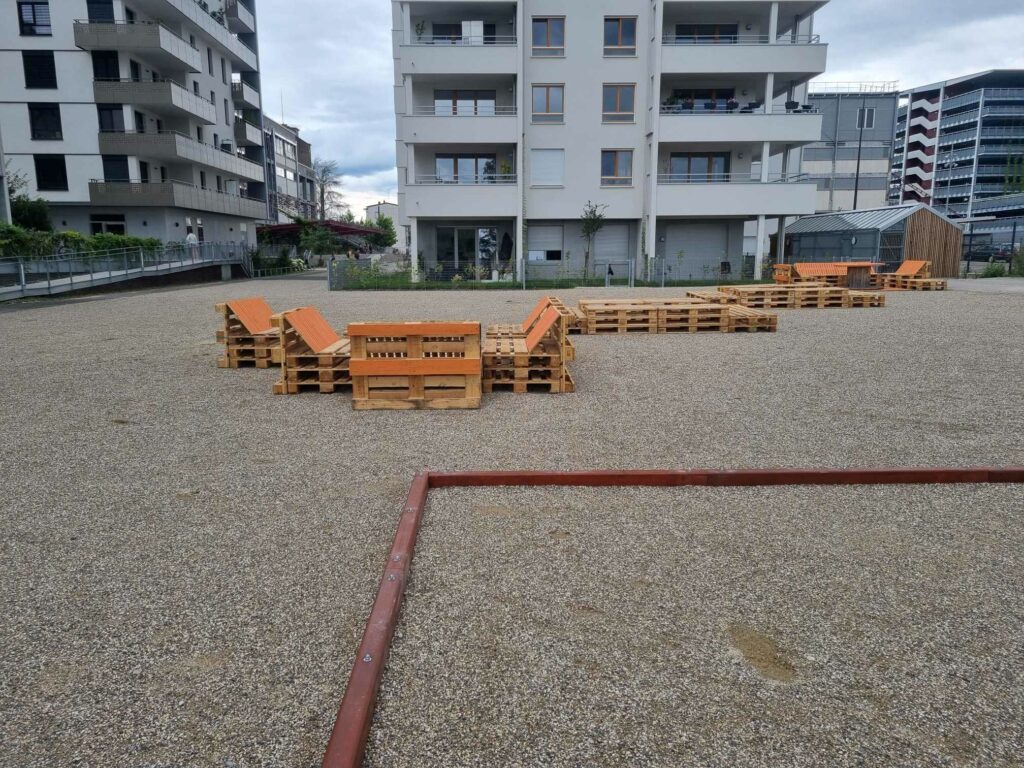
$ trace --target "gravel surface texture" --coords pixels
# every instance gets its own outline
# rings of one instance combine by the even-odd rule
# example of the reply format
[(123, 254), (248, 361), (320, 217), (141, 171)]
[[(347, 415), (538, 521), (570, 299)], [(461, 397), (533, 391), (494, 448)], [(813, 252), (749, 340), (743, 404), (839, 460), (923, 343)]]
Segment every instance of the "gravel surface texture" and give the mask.
[(1019, 766), (1024, 740), (1024, 519), (1024, 494), (1019, 486), (983, 486), (742, 489), (458, 489), (432, 492), (371, 739), (369, 766), (752, 766)]
[[(1024, 296), (960, 292), (892, 295), (887, 309), (783, 311), (778, 334), (716, 334), (579, 338), (575, 395), (488, 395), (480, 412), (352, 412), (348, 395), (272, 396), (277, 370), (218, 370), (214, 302), (261, 293), (276, 309), (315, 304), (340, 331), (348, 321), (437, 319), (522, 320), (540, 292), (327, 293), (320, 273), (294, 278), (27, 302), (0, 307), (0, 347), (5, 363), (0, 442), (0, 766), (312, 766), (318, 764), (411, 476), (416, 469), (823, 466), (1024, 463), (1024, 378)], [(680, 288), (660, 291), (562, 291), (566, 303), (596, 295), (682, 295)]]

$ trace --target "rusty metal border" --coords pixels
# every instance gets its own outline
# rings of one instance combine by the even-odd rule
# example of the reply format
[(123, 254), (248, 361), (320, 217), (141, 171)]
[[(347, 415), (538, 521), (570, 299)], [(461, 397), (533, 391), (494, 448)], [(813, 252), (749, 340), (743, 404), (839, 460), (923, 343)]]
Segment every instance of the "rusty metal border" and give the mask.
[(539, 471), (417, 472), (413, 479), (386, 563), (378, 591), (365, 627), (348, 682), (322, 762), (322, 768), (361, 768), (376, 703), (376, 699), (397, 624), (417, 538), (430, 488), (501, 486), (569, 486), (590, 487), (641, 486), (656, 487), (699, 486), (720, 487), (739, 486), (1024, 483), (1024, 467), (980, 467), (973, 468), (785, 469), (723, 470), (602, 470), (569, 472)]

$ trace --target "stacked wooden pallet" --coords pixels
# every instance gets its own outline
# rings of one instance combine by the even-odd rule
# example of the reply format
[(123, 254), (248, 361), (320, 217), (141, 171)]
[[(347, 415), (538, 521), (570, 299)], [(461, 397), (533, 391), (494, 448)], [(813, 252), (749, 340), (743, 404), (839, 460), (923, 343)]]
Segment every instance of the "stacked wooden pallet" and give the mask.
[(686, 297), (693, 298), (707, 303), (720, 304), (736, 304), (739, 300), (737, 296), (723, 292), (719, 290), (692, 290), (687, 292)]
[(946, 280), (935, 278), (909, 278), (904, 280), (900, 286), (902, 290), (919, 291), (940, 291), (947, 290), (948, 284)]
[(849, 289), (818, 284), (798, 283), (788, 284), (769, 284), (721, 286), (719, 290), (736, 297), (739, 304), (746, 307), (760, 309), (840, 308), (846, 308), (854, 306), (882, 306), (883, 304), (861, 300), (855, 304), (851, 298)]
[(861, 291), (849, 290), (849, 307), (858, 308), (884, 307), (886, 299), (884, 292), (872, 291)]
[(778, 328), (778, 316), (773, 313), (737, 305), (731, 305), (727, 307), (730, 319), (730, 332), (776, 332)]
[(352, 386), (349, 368), (350, 354), (350, 344), (348, 339), (340, 336), (327, 323), (317, 310), (311, 307), (302, 307), (275, 315), (270, 319), (279, 332), (282, 344), (281, 359), (282, 372), (281, 379), (275, 383), (273, 390), (274, 394), (297, 394), (304, 391), (317, 391), (323, 393), (332, 393), (339, 389)]
[(236, 368), (249, 365), (259, 368), (267, 368), (276, 363), (275, 352), (280, 346), (279, 332), (271, 323), (272, 310), (263, 298), (251, 297), (214, 305), (215, 309), (223, 318), (223, 328), (217, 331), (216, 340), (224, 345), (224, 355), (217, 360), (220, 368)]
[(480, 408), (482, 369), (480, 324), (476, 322), (414, 322), (410, 323), (353, 323), (348, 326), (347, 333), (351, 343), (350, 371), (352, 376), (353, 406), (356, 410), (391, 409), (435, 409)]
[(501, 325), (488, 327), (483, 345), (483, 393), (506, 390), (517, 393), (536, 392), (564, 393), (575, 391), (575, 385), (566, 364), (575, 359), (575, 348), (568, 335), (576, 316), (555, 297), (545, 297), (540, 299), (522, 325)]
[(614, 333), (694, 333), (703, 331), (730, 332), (737, 330), (772, 331), (777, 330), (777, 317), (767, 312), (737, 311), (746, 309), (734, 303), (716, 303), (692, 296), (683, 298), (591, 300), (581, 300), (580, 305), (587, 317), (587, 332), (591, 334)]

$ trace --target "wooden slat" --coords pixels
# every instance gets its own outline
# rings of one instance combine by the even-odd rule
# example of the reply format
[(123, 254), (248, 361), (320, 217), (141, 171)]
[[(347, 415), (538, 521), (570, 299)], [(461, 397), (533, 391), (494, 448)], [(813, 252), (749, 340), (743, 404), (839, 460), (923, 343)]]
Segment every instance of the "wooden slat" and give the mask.
[(340, 336), (334, 331), (318, 311), (312, 307), (304, 307), (284, 313), (286, 319), (312, 351), (319, 352), (324, 350), (341, 340)]
[(347, 333), (349, 337), (397, 337), (420, 336), (440, 337), (449, 336), (466, 336), (480, 333), (480, 322), (410, 322), (408, 323), (353, 323), (349, 324)]
[(252, 335), (271, 330), (272, 326), (270, 321), (273, 311), (262, 297), (251, 297), (225, 302), (231, 311)]
[(349, 364), (351, 376), (416, 376), (439, 375), (481, 375), (481, 359), (445, 358), (434, 359), (430, 358), (414, 359), (371, 358), (366, 360), (351, 360)]

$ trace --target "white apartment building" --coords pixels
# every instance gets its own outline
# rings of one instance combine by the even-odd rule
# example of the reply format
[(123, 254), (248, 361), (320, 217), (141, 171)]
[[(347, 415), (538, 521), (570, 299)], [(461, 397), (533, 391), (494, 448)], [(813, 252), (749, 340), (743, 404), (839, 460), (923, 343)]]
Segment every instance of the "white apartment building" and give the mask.
[(108, 232), (183, 241), (190, 231), (206, 241), (255, 242), (255, 221), (267, 217), (254, 0), (0, 0), (0, 121), (10, 168), (28, 178), (28, 195), (48, 200), (54, 229), (91, 233)]
[(719, 274), (728, 260), (735, 274), (744, 256), (744, 223), (757, 222), (752, 254), (760, 266), (767, 244), (767, 219), (815, 212), (816, 184), (799, 178), (799, 147), (821, 140), (821, 117), (805, 104), (807, 81), (825, 70), (827, 48), (813, 32), (813, 16), (826, 2), (807, 0), (444, 0), (393, 0), (399, 224), (405, 226), (415, 269), (447, 276), (470, 269), (521, 273), (525, 262), (531, 278), (583, 268), (585, 247), (578, 222), (587, 202), (602, 206), (607, 222), (597, 237), (590, 260), (590, 274), (601, 275), (608, 265), (634, 262), (640, 275), (656, 257), (681, 257), (690, 274)]

